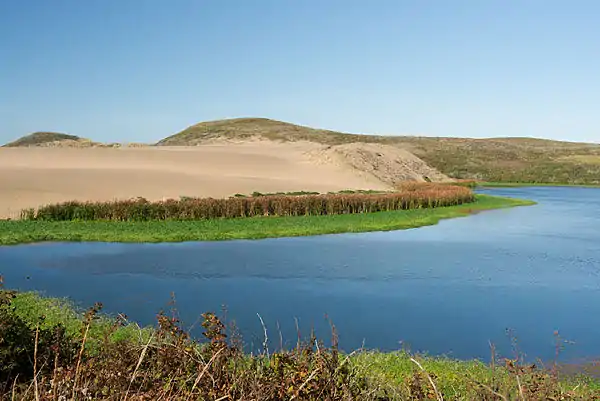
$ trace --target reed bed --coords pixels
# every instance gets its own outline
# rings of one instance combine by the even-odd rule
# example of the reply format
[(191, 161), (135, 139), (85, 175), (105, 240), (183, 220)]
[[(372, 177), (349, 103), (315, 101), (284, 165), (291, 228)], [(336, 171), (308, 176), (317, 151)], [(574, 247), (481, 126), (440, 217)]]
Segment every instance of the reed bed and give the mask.
[(177, 200), (172, 199), (154, 202), (141, 198), (108, 202), (85, 202), (73, 201), (43, 206), (37, 209), (26, 209), (21, 214), (21, 220), (56, 221), (145, 221), (178, 220), (198, 220), (228, 218), (239, 218), (261, 216), (311, 216), (355, 214), (450, 206), (454, 206), (475, 201), (475, 196), (470, 189), (462, 186), (430, 184), (408, 184), (397, 192), (372, 194), (364, 193), (346, 193), (292, 196), (293, 195), (248, 197), (232, 197), (227, 199), (199, 198), (185, 198)]
[(148, 242), (214, 241), (241, 239), (254, 239), (308, 236), (328, 234), (399, 230), (414, 228), (437, 224), (440, 220), (467, 216), (474, 213), (489, 210), (534, 205), (533, 201), (477, 194), (475, 202), (466, 204), (439, 208), (373, 213), (320, 216), (265, 217), (197, 220), (115, 221), (32, 221), (22, 220), (6, 221), (0, 220), (0, 245), (10, 245), (26, 243), (52, 241), (68, 242), (77, 241), (127, 242), (143, 243)]

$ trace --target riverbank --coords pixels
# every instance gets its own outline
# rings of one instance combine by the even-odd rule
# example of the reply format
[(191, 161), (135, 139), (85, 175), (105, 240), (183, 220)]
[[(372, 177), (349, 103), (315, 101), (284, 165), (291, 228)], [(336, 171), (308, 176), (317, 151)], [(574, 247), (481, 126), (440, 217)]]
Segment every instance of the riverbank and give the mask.
[(411, 354), (403, 351), (387, 353), (363, 350), (343, 355), (335, 346), (336, 331), (332, 328), (332, 346), (319, 341), (301, 342), (292, 350), (263, 348), (258, 354), (249, 355), (242, 350), (240, 339), (228, 323), (211, 313), (204, 313), (202, 325), (205, 341), (199, 342), (190, 338), (175, 315), (157, 314), (157, 327), (142, 329), (122, 318), (112, 319), (101, 313), (99, 303), (84, 313), (76, 312), (67, 301), (41, 297), (34, 293), (14, 293), (0, 289), (0, 338), (9, 339), (0, 343), (0, 354), (4, 360), (0, 367), (0, 395), (12, 394), (20, 399), (59, 399), (63, 397), (94, 399), (253, 399), (258, 400), (287, 399), (314, 400), (318, 399), (391, 400), (541, 399), (592, 400), (600, 396), (600, 381), (584, 376), (560, 376), (557, 370), (543, 370), (512, 360), (498, 360), (489, 365), (477, 360), (465, 361)]
[(220, 219), (212, 219), (193, 221), (155, 221), (133, 222), (95, 221), (0, 221), (0, 245), (10, 245), (48, 241), (71, 242), (83, 241), (102, 242), (164, 242), (205, 241), (306, 236), (328, 234), (399, 230), (437, 224), (440, 220), (466, 216), (480, 211), (529, 205), (534, 205), (533, 201), (477, 194), (475, 202), (456, 206), (370, 213), (315, 216), (259, 217)]

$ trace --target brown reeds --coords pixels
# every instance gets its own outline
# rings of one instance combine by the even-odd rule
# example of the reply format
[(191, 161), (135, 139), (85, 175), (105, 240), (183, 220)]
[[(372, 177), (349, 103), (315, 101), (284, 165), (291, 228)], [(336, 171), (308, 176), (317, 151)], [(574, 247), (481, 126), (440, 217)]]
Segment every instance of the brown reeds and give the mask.
[(172, 199), (154, 202), (141, 198), (108, 202), (85, 202), (73, 201), (43, 206), (37, 209), (27, 209), (22, 212), (21, 219), (28, 220), (57, 221), (90, 220), (122, 221), (191, 220), (264, 216), (298, 216), (366, 213), (459, 205), (474, 201), (475, 197), (470, 189), (460, 186), (423, 183), (411, 183), (400, 187), (400, 191), (389, 193), (343, 193), (295, 196), (291, 195), (280, 195), (253, 197), (233, 197), (226, 199), (200, 198), (183, 198), (178, 200)]

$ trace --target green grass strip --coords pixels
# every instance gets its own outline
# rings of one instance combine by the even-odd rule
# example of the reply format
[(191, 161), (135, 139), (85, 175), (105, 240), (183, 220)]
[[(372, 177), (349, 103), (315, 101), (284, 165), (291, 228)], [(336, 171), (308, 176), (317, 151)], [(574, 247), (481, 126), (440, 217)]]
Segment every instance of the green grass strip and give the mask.
[(479, 211), (536, 204), (532, 201), (485, 195), (476, 195), (476, 202), (468, 204), (446, 207), (360, 214), (318, 216), (270, 217), (259, 217), (228, 219), (216, 219), (196, 221), (109, 222), (105, 221), (78, 221), (56, 222), (32, 221), (0, 221), (0, 245), (9, 245), (48, 241), (133, 242), (138, 243), (163, 242), (206, 241), (306, 236), (326, 234), (400, 230), (437, 224), (440, 220), (465, 216)]
[[(33, 331), (38, 324), (41, 329), (50, 329), (59, 325), (63, 326), (67, 335), (72, 336), (78, 336), (85, 328), (83, 316), (84, 311), (77, 309), (69, 299), (44, 297), (35, 292), (18, 292), (11, 303), (13, 313), (24, 321)], [(118, 328), (113, 328), (115, 321), (111, 316), (100, 314), (90, 327), (88, 349), (93, 350), (98, 347), (97, 343), (103, 340), (118, 341), (122, 340), (141, 341), (150, 337), (151, 328), (141, 328), (136, 323), (126, 322)]]

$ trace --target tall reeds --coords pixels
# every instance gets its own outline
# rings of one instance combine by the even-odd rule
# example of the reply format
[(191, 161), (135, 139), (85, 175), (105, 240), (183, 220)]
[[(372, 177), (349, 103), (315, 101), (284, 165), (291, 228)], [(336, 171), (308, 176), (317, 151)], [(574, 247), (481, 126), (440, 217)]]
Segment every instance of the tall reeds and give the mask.
[(73, 201), (43, 206), (37, 209), (26, 209), (21, 214), (21, 219), (28, 220), (54, 221), (93, 220), (120, 221), (191, 220), (197, 220), (221, 218), (238, 218), (260, 216), (298, 216), (366, 213), (423, 208), (431, 208), (456, 205), (473, 202), (475, 198), (471, 190), (461, 186), (426, 184), (411, 184), (401, 188), (399, 192), (385, 193), (344, 193), (294, 196), (290, 195), (282, 195), (251, 197), (233, 197), (226, 199), (200, 198), (184, 198), (177, 200), (172, 199), (154, 202), (141, 198), (108, 202), (85, 202)]

